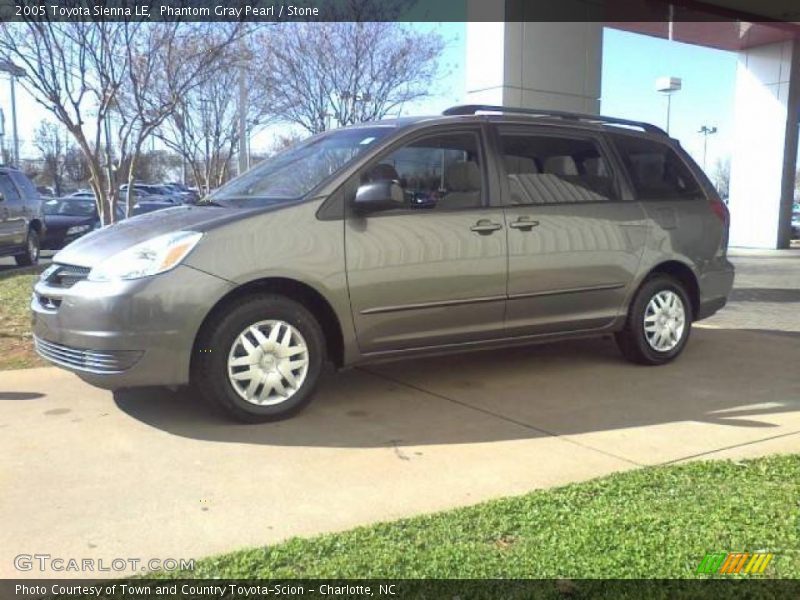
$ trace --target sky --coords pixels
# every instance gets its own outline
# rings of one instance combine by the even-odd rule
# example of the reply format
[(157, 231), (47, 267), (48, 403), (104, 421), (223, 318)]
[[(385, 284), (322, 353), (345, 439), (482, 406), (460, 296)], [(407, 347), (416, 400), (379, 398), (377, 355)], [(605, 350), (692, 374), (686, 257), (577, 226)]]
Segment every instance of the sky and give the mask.
[(701, 164), (703, 153), (703, 136), (697, 133), (701, 126), (717, 127), (718, 132), (708, 138), (707, 170), (711, 170), (717, 158), (724, 159), (730, 155), (733, 138), (733, 104), (737, 57), (736, 53), (702, 47), (606, 28), (604, 32), (601, 107), (602, 114), (644, 121), (666, 128), (667, 98), (655, 90), (655, 80), (662, 76), (673, 76), (682, 78), (682, 90), (673, 94), (671, 101), (670, 135), (680, 140), (684, 148)]
[[(666, 98), (655, 90), (655, 80), (661, 76), (681, 76), (683, 88), (672, 97), (670, 133), (702, 164), (703, 138), (698, 132), (702, 125), (718, 127), (718, 132), (708, 139), (707, 169), (711, 171), (717, 159), (724, 159), (731, 154), (733, 99), (737, 55), (733, 53), (680, 43), (606, 28), (603, 37), (603, 60), (601, 102), (601, 114), (610, 115), (651, 122), (662, 127), (666, 127)], [(434, 31), (443, 36), (447, 45), (440, 64), (442, 75), (431, 91), (431, 97), (404, 107), (403, 114), (436, 114), (448, 107), (465, 101), (465, 83), (466, 27), (464, 23), (418, 23), (412, 25), (422, 36)], [(36, 150), (32, 143), (35, 128), (42, 119), (54, 120), (49, 112), (38, 104), (17, 84), (17, 115), (22, 157), (36, 157)], [(11, 111), (8, 79), (3, 76), (0, 80), (0, 106), (5, 114), (5, 145), (11, 147)], [(256, 134), (250, 142), (253, 153), (269, 150), (276, 135), (286, 131), (286, 126), (277, 126)]]

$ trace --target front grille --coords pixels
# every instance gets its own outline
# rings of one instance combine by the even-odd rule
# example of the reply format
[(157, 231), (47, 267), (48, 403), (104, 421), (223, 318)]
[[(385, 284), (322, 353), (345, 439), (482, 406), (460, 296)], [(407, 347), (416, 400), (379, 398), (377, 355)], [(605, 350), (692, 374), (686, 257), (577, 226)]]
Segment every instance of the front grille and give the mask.
[(86, 279), (91, 269), (87, 267), (57, 264), (53, 270), (46, 277), (45, 281), (49, 286), (64, 288), (70, 288), (78, 282)]
[(57, 364), (82, 371), (104, 374), (110, 374), (122, 372), (133, 366), (142, 355), (142, 351), (100, 351), (76, 348), (44, 340), (34, 336), (35, 347), (38, 353), (46, 359)]

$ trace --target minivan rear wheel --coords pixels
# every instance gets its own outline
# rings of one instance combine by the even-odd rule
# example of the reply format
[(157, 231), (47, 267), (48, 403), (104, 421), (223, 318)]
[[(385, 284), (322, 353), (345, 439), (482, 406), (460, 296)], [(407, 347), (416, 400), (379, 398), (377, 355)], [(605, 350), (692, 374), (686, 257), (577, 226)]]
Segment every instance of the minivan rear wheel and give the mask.
[(40, 243), (38, 234), (36, 230), (32, 228), (29, 228), (25, 243), (25, 252), (15, 256), (15, 261), (18, 266), (30, 266), (38, 263), (40, 251)]
[(250, 423), (280, 420), (294, 415), (310, 402), (325, 360), (325, 345), (322, 330), (315, 318), (304, 306), (284, 296), (270, 294), (248, 297), (228, 306), (207, 324), (197, 346), (192, 372), (192, 383), (201, 396), (237, 420)]
[(638, 364), (651, 365), (663, 364), (672, 360), (680, 354), (687, 342), (690, 334), (692, 318), (691, 305), (686, 291), (681, 283), (668, 275), (658, 274), (645, 281), (637, 292), (631, 304), (624, 329), (616, 334), (616, 341), (623, 355), (629, 360)]

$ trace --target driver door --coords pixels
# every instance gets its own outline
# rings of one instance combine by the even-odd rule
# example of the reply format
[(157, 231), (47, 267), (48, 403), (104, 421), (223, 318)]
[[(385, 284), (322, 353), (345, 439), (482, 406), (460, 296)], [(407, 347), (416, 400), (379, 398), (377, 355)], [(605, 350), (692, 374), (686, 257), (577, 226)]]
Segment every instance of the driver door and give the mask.
[(353, 318), (361, 352), (368, 354), (470, 342), (503, 335), (507, 268), (506, 241), (503, 210), (489, 206), (489, 195), (495, 192), (489, 187), (481, 128), (461, 128), (419, 134), (396, 145), (357, 174), (358, 184), (387, 178), (399, 182), (404, 191), (405, 205), (399, 208), (362, 214), (349, 213), (345, 225), (346, 264)]

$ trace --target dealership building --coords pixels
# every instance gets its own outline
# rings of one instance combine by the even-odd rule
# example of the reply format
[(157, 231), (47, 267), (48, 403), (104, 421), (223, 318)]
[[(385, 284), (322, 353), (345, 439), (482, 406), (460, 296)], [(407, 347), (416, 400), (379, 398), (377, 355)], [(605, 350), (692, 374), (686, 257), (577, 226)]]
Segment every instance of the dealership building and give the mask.
[(736, 9), (743, 3), (730, 0), (715, 0), (715, 4), (693, 1), (691, 13), (664, 2), (653, 10), (652, 19), (637, 21), (595, 21), (599, 3), (580, 0), (561, 0), (572, 5), (575, 17), (585, 10), (585, 20), (544, 22), (525, 14), (534, 4), (520, 0), (490, 3), (473, 0), (468, 3), (469, 23), (467, 27), (467, 101), (471, 103), (555, 109), (596, 114), (600, 112), (603, 30), (605, 26), (738, 53), (734, 106), (734, 126), (729, 203), (731, 215), (730, 246), (771, 249), (789, 248), (796, 171), (800, 98), (800, 24), (781, 21), (780, 4), (769, 7), (778, 14), (767, 14), (768, 7), (752, 3), (761, 13), (744, 13)]

